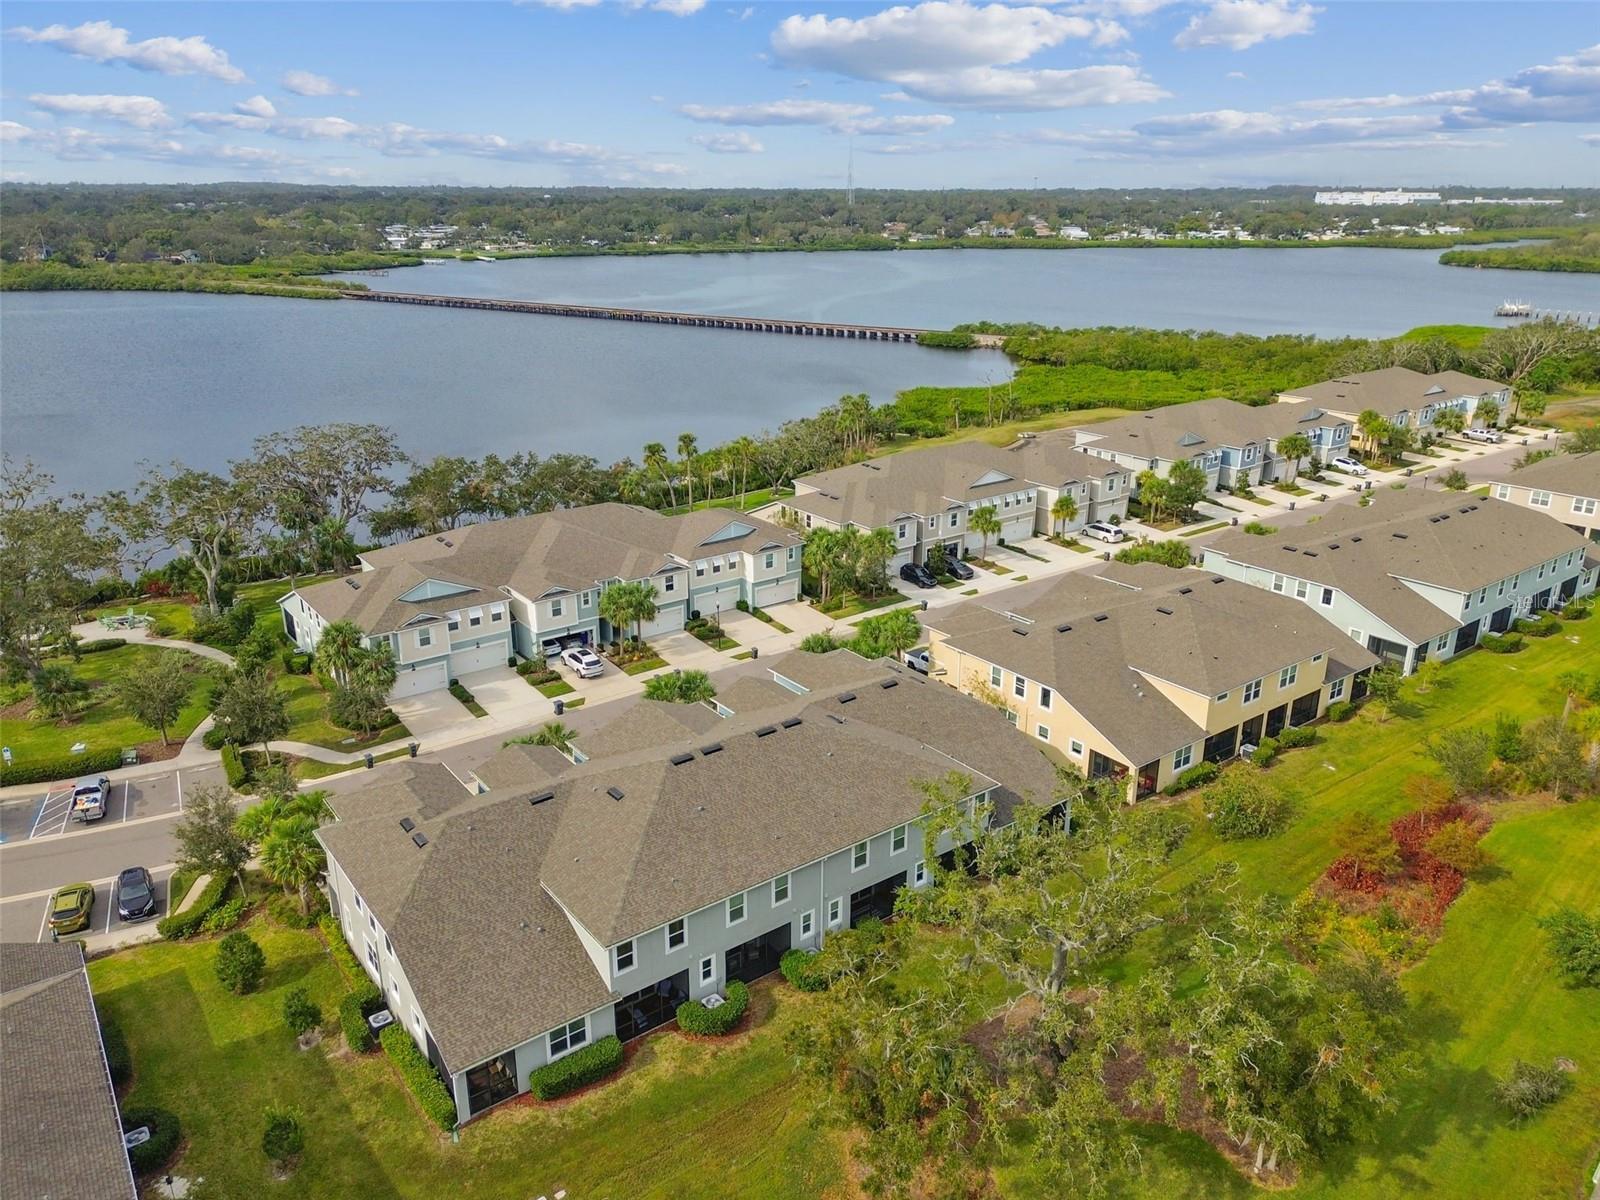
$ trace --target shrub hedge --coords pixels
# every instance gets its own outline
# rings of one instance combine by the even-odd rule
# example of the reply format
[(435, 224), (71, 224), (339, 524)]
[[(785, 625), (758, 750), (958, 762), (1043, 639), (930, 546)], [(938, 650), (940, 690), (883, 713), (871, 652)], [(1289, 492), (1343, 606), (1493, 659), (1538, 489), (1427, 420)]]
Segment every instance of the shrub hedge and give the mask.
[(623, 1049), (620, 1040), (614, 1035), (608, 1035), (600, 1040), (530, 1072), (529, 1085), (532, 1092), (539, 1100), (551, 1100), (605, 1077), (622, 1067)]
[(214, 908), (201, 923), (201, 930), (206, 933), (219, 933), (233, 929), (243, 918), (247, 906), (244, 896), (237, 896), (232, 899)]
[(344, 938), (343, 932), (337, 919), (330, 913), (324, 913), (317, 919), (316, 923), (328, 945), (331, 953), (344, 971), (348, 981), (355, 983), (368, 978)]
[(779, 961), (780, 972), (791, 985), (804, 992), (818, 992), (826, 989), (829, 983), (825, 975), (813, 969), (813, 964), (816, 956), (813, 952), (796, 947), (785, 952)]
[(380, 1040), (384, 1050), (395, 1063), (425, 1113), (443, 1130), (453, 1129), (457, 1122), (456, 1108), (450, 1092), (433, 1066), (417, 1047), (410, 1034), (400, 1024), (390, 1024), (381, 1031)]
[(78, 755), (68, 755), (0, 766), (0, 786), (55, 782), (75, 779), (82, 776), (115, 769), (121, 765), (121, 748), (88, 751)]
[(1560, 632), (1562, 628), (1561, 622), (1553, 615), (1547, 612), (1533, 619), (1519, 619), (1514, 624), (1515, 631), (1532, 637), (1541, 638), (1552, 636)]
[(1480, 641), (1482, 647), (1492, 653), (1505, 654), (1511, 654), (1523, 650), (1524, 640), (1522, 633), (1510, 633), (1502, 635), (1490, 633), (1483, 636)]
[(1328, 720), (1335, 723), (1343, 722), (1355, 713), (1355, 706), (1352, 702), (1340, 701), (1329, 704), (1325, 714)]
[(80, 644), (78, 650), (80, 654), (90, 654), (108, 651), (120, 648), (127, 645), (127, 639), (116, 637), (94, 639)]
[(235, 790), (242, 788), (248, 780), (248, 771), (244, 764), (238, 747), (229, 741), (221, 746), (221, 756), (222, 764), (229, 787)]
[(150, 1129), (150, 1139), (129, 1150), (130, 1162), (136, 1174), (151, 1174), (163, 1167), (171, 1160), (180, 1140), (181, 1126), (177, 1116), (166, 1110), (153, 1107), (141, 1107), (128, 1110), (121, 1116), (124, 1132), (144, 1126)]
[(700, 1000), (689, 1000), (678, 1006), (676, 1017), (680, 1028), (689, 1033), (704, 1036), (720, 1036), (729, 1032), (743, 1016), (749, 1005), (749, 989), (742, 981), (734, 980), (727, 984), (724, 1004), (716, 1008), (709, 1008)]
[(206, 749), (218, 751), (228, 742), (227, 731), (220, 726), (214, 726), (202, 734), (202, 744)]
[(1280, 744), (1275, 737), (1264, 737), (1251, 754), (1251, 763), (1258, 767), (1267, 767), (1278, 754)]
[(1167, 795), (1175, 795), (1186, 790), (1212, 782), (1220, 772), (1218, 764), (1207, 761), (1203, 761), (1184, 770), (1163, 792)]
[(1279, 749), (1301, 748), (1313, 744), (1319, 739), (1315, 729), (1309, 726), (1287, 727), (1276, 738)]
[[(231, 881), (228, 877), (213, 876), (192, 906), (182, 913), (174, 913), (158, 922), (157, 929), (161, 937), (168, 940), (180, 940), (191, 936), (200, 930), (209, 914), (220, 905)], [(181, 904), (183, 898), (177, 897), (174, 903)]]
[(381, 1001), (381, 995), (370, 981), (366, 987), (359, 987), (345, 996), (339, 1004), (339, 1021), (347, 1043), (351, 1051), (358, 1054), (368, 1052), (373, 1048), (374, 1042), (372, 1031), (366, 1020), (368, 1005), (376, 999)]

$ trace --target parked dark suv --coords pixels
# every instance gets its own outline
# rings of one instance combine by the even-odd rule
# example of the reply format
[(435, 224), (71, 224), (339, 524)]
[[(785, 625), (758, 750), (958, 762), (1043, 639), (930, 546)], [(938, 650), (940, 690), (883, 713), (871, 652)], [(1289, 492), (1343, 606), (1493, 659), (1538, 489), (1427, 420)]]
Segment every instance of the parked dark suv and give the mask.
[(901, 566), (899, 573), (901, 579), (919, 587), (930, 588), (937, 586), (936, 578), (925, 565), (909, 562)]
[(973, 568), (959, 558), (950, 557), (946, 558), (946, 570), (955, 579), (964, 581), (973, 579), (975, 574)]
[(154, 884), (148, 871), (143, 866), (124, 869), (118, 876), (114, 891), (118, 917), (125, 921), (139, 920), (156, 915), (157, 902)]

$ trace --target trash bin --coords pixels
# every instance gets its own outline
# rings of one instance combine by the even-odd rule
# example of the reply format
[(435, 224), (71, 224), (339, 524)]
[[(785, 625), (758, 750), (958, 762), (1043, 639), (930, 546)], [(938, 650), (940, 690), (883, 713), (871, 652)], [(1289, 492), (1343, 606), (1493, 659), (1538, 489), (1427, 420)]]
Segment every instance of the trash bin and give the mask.
[(562, 699), (556, 699), (554, 702), (554, 710), (555, 716), (559, 717), (564, 714), (565, 705)]
[(363, 754), (366, 769), (372, 769), (374, 766), (374, 756), (370, 751)]
[(750, 656), (752, 660), (759, 659), (759, 646), (751, 646)]
[(416, 758), (419, 750), (419, 742), (413, 741), (408, 744), (409, 757)]

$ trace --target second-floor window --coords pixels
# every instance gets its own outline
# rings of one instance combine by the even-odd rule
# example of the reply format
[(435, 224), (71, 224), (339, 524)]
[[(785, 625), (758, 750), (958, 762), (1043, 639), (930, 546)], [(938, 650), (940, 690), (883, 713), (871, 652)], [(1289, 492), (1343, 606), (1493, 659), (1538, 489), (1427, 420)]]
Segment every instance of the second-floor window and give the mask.
[(1535, 490), (1530, 493), (1529, 502), (1530, 506), (1537, 507), (1546, 508), (1550, 507), (1551, 501), (1551, 493), (1547, 491), (1541, 491)]
[(1280, 671), (1278, 685), (1280, 689), (1293, 685), (1297, 677), (1298, 665), (1296, 664), (1285, 668)]
[(764, 568), (771, 571), (775, 566), (775, 554), (772, 552), (767, 552), (764, 557)]
[(907, 536), (908, 525), (902, 521), (897, 527), (897, 536), (900, 540), (904, 540)]
[(1257, 679), (1247, 684), (1243, 690), (1242, 703), (1249, 704), (1254, 702), (1260, 698), (1262, 690), (1262, 679)]
[(1014, 695), (1019, 698), (1026, 698), (1027, 682), (1025, 678), (1019, 675), (1014, 677), (1014, 683), (1013, 685)]
[(419, 648), (429, 647), (432, 642), (432, 631), (426, 627), (417, 631), (417, 644)]
[(483, 615), (483, 610), (480, 608), (473, 608), (468, 610), (468, 621), (469, 627), (476, 627), (482, 625)]
[(1571, 506), (1572, 512), (1587, 515), (1594, 515), (1598, 508), (1596, 499), (1578, 497), (1573, 499)]
[(1051, 708), (1053, 693), (1051, 688), (1041, 685), (1039, 689), (1039, 707), (1047, 711)]
[(852, 870), (857, 871), (865, 868), (869, 862), (869, 844), (866, 840), (854, 845), (852, 852)]
[(676, 576), (670, 575), (663, 578), (663, 591), (667, 593), (675, 592)]
[(505, 609), (505, 604), (495, 604), (490, 606), (490, 618), (492, 623), (498, 623), (504, 621)]
[(614, 949), (614, 971), (619, 974), (630, 970), (635, 964), (636, 959), (634, 941), (630, 939), (617, 945)]
[(787, 901), (790, 894), (790, 875), (786, 873), (775, 878), (772, 882), (772, 905), (777, 905)]
[(1002, 680), (1002, 669), (998, 666), (991, 666), (990, 679), (991, 686), (1000, 687)]
[(552, 617), (560, 618), (563, 614), (563, 602), (560, 598), (551, 600), (551, 613)]
[(1324, 606), (1332, 606), (1335, 594), (1334, 589), (1330, 588), (1324, 587), (1321, 592), (1320, 604)]
[(686, 944), (686, 923), (684, 919), (678, 919), (668, 923), (666, 927), (666, 948), (668, 952), (678, 949)]
[(948, 517), (948, 526), (953, 529), (958, 526), (959, 515), (958, 512), (951, 512)]
[(452, 632), (459, 630), (460, 626), (460, 613), (456, 611), (447, 613), (447, 622), (448, 630)]
[(726, 905), (726, 921), (729, 926), (742, 922), (746, 916), (746, 896), (743, 892), (729, 898)]
[(902, 825), (894, 828), (891, 834), (891, 853), (900, 853), (905, 849), (907, 842), (907, 826)]

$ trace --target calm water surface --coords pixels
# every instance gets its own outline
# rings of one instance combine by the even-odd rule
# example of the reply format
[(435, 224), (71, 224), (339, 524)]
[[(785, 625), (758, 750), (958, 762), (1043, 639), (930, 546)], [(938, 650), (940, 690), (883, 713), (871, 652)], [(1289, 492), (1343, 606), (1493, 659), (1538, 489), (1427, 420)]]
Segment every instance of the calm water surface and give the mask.
[[(878, 403), (915, 384), (970, 384), (1007, 375), (1004, 357), (897, 345), (400, 306), (245, 297), (125, 293), (7, 293), (0, 297), (0, 446), (12, 457), (31, 456), (69, 486), (98, 490), (131, 485), (144, 458), (217, 466), (246, 454), (255, 434), (317, 421), (370, 420), (392, 425), (412, 454), (573, 450), (610, 461), (692, 429), (705, 445), (815, 411), (844, 393), (867, 392)], [(1441, 268), (1432, 252), (1333, 248), (1297, 250), (958, 251), (577, 258), (440, 264), (361, 279), (379, 289), (561, 300), (652, 308), (938, 327), (980, 319), (1379, 336), (1427, 323), (1491, 323), (1494, 305), (1512, 296), (1545, 308), (1600, 311), (1600, 281), (1596, 277)]]

